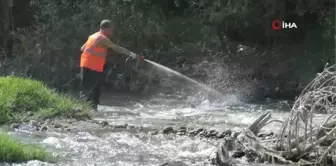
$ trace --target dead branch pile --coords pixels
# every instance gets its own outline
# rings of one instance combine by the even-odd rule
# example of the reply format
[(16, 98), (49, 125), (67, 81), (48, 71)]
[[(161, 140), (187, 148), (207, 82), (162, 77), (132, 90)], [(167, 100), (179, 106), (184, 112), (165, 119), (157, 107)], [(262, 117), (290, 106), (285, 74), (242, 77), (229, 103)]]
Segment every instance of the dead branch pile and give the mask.
[[(308, 85), (296, 100), (291, 110), (290, 114), (282, 124), (281, 130), (276, 134), (270, 137), (263, 138), (257, 137), (258, 134), (263, 127), (270, 123), (280, 121), (271, 120), (271, 114), (268, 112), (259, 117), (253, 124), (242, 132), (231, 137), (235, 141), (234, 148), (230, 148), (232, 142), (225, 140), (220, 147), (217, 152), (216, 162), (222, 166), (232, 165), (237, 152), (243, 153), (240, 157), (244, 156), (252, 161), (279, 163), (286, 164), (297, 163), (300, 165), (336, 165), (336, 107), (336, 65), (330, 67), (326, 67), (322, 73), (317, 74), (316, 78)], [(228, 151), (235, 151), (234, 155), (230, 157)]]

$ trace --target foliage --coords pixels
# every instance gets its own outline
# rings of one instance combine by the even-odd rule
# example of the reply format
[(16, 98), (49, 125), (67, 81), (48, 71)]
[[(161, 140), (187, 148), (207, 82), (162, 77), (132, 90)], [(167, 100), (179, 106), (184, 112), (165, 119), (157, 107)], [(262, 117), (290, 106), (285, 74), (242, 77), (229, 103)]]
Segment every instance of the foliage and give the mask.
[(43, 161), (47, 160), (48, 155), (46, 151), (42, 148), (30, 145), (25, 145), (17, 142), (7, 136), (8, 135), (1, 134), (0, 137), (0, 162), (23, 162), (31, 160), (38, 160)]
[[(1, 91), (0, 96), (0, 124), (28, 119), (37, 118), (51, 118), (59, 116), (78, 118), (82, 117), (83, 118), (89, 116), (87, 111), (89, 107), (85, 104), (78, 102), (74, 101), (70, 98), (66, 96), (57, 93), (48, 88), (41, 82), (29, 79), (17, 77), (13, 77), (0, 77), (0, 87)], [(75, 110), (77, 109), (81, 111)]]
[[(61, 87), (78, 73), (78, 66), (80, 53), (79, 49), (90, 34), (98, 30), (97, 26), (102, 19), (111, 19), (117, 24), (117, 31), (114, 41), (118, 44), (138, 53), (144, 54), (147, 58), (169, 66), (175, 66), (185, 62), (194, 63), (201, 59), (218, 55), (225, 57), (227, 62), (233, 62), (240, 64), (249, 64), (251, 60), (262, 61), (259, 66), (251, 66), (259, 69), (262, 64), (267, 63), (271, 66), (281, 61), (279, 57), (286, 59), (295, 59), (298, 73), (302, 74), (302, 70), (315, 70), (323, 67), (326, 61), (333, 63), (334, 48), (335, 42), (333, 29), (335, 25), (334, 18), (334, 2), (327, 0), (323, 3), (317, 3), (313, 0), (304, 1), (298, 0), (293, 1), (285, 0), (264, 0), (256, 2), (249, 0), (240, 1), (232, 0), (215, 0), (211, 1), (203, 0), (166, 0), (162, 1), (152, 0), (99, 0), (95, 1), (81, 0), (73, 0), (45, 1), (31, 0), (30, 8), (35, 11), (35, 23), (29, 28), (25, 27), (16, 31), (17, 40), (21, 42), (16, 44), (16, 59), (4, 64), (3, 73), (13, 72), (40, 79), (54, 86)], [(278, 54), (271, 51), (266, 59), (260, 55), (241, 57), (236, 54), (238, 43), (256, 48), (261, 52), (280, 47), (284, 50), (297, 50), (301, 52), (290, 53), (286, 52)], [(298, 23), (299, 29), (287, 29), (280, 32), (271, 30), (271, 22), (276, 19)], [(300, 60), (307, 60), (312, 63), (302, 64)], [(232, 59), (238, 59), (238, 61), (232, 61)], [(309, 71), (307, 75), (312, 76)]]

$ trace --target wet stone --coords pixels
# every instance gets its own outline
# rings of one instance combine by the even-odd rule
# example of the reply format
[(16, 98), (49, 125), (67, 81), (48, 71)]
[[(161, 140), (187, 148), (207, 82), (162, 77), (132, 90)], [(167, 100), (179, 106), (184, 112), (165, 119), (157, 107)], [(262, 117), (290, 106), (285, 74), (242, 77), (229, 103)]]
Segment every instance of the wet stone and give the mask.
[(210, 134), (215, 133), (218, 131), (214, 130), (210, 130), (209, 133), (212, 133)]
[(185, 164), (186, 163), (180, 162), (168, 162), (170, 163), (166, 163), (159, 165), (162, 166), (189, 166)]
[(105, 127), (109, 125), (110, 124), (106, 121), (103, 121), (99, 124), (104, 127)]
[(189, 132), (190, 135), (197, 135), (201, 132), (205, 130), (201, 128), (198, 129), (195, 129)]
[(227, 135), (223, 132), (219, 133), (217, 133), (216, 137), (220, 139), (225, 137)]
[(237, 138), (240, 134), (240, 132), (232, 132), (231, 137), (233, 138)]
[(228, 129), (229, 130), (225, 130), (223, 133), (226, 135), (231, 135), (232, 133), (232, 131)]
[(187, 128), (185, 127), (180, 127), (179, 130), (183, 129), (181, 130), (187, 130)]
[(43, 126), (41, 129), (41, 131), (47, 131), (48, 130), (47, 126)]
[(129, 125), (128, 124), (127, 129), (132, 129), (136, 127), (133, 125)]
[(216, 138), (218, 136), (216, 135), (220, 133), (218, 132), (214, 132), (216, 133), (212, 133), (211, 136), (212, 137)]
[(156, 135), (160, 132), (156, 130), (152, 131), (151, 130), (150, 135)]
[(184, 132), (177, 132), (176, 134), (180, 136), (185, 135), (187, 134)]
[(218, 131), (214, 130), (210, 130), (208, 134), (208, 137), (216, 137), (218, 133)]
[(247, 157), (247, 162), (252, 163), (250, 162), (255, 162), (256, 159), (252, 157)]
[(38, 122), (34, 120), (30, 120), (29, 123), (29, 125), (35, 127), (39, 126)]
[(231, 157), (236, 158), (240, 158), (244, 156), (245, 156), (245, 152), (241, 151), (237, 151), (233, 152), (233, 153)]
[(12, 124), (9, 126), (14, 129), (16, 129), (20, 127), (20, 124), (16, 123)]
[(92, 120), (92, 123), (96, 124), (100, 124), (101, 122), (97, 120)]
[(186, 133), (188, 131), (185, 129), (181, 129), (181, 128), (176, 131), (178, 132), (182, 132)]
[(207, 135), (207, 131), (202, 131), (197, 135), (202, 136), (206, 136)]
[(63, 126), (60, 124), (54, 124), (53, 127), (56, 128), (61, 128)]
[(162, 128), (162, 133), (165, 134), (173, 133), (174, 131), (173, 127), (169, 126), (167, 128), (166, 126), (163, 130)]
[(195, 129), (191, 127), (189, 127), (188, 126), (187, 131), (191, 131)]
[(128, 125), (129, 124), (123, 124), (121, 125), (115, 125), (114, 128), (123, 128), (121, 129), (125, 128), (126, 129)]
[(178, 129), (176, 134), (180, 136), (188, 134), (187, 133), (187, 129), (185, 128), (182, 128)]

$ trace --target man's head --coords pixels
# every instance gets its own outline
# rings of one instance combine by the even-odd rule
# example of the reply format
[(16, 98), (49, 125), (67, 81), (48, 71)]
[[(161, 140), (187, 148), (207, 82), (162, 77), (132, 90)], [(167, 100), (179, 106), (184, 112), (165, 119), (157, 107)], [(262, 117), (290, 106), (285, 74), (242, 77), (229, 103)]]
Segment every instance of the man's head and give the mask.
[(113, 23), (111, 22), (113, 21), (107, 20), (102, 20), (100, 24), (100, 30), (104, 35), (108, 37), (112, 37), (114, 33), (115, 28)]

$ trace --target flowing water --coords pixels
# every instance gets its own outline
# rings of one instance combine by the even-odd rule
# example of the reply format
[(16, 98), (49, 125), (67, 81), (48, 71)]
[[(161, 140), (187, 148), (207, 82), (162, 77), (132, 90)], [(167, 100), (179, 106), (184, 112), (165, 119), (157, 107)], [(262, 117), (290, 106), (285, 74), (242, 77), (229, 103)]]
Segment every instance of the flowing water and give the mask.
[[(28, 166), (47, 165), (71, 166), (80, 165), (119, 166), (158, 166), (167, 162), (175, 162), (176, 166), (211, 166), (208, 158), (214, 156), (216, 148), (216, 141), (173, 135), (152, 135), (145, 132), (140, 132), (127, 130), (113, 131), (111, 129), (93, 128), (84, 125), (68, 132), (31, 132), (28, 130), (20, 130), (8, 132), (10, 135), (26, 143), (35, 143), (46, 147), (49, 152), (58, 156), (56, 164), (45, 163), (37, 161), (32, 161), (21, 164), (11, 164)], [(240, 130), (248, 126), (261, 114), (266, 111), (271, 111), (274, 119), (284, 120), (288, 113), (289, 105), (287, 101), (276, 101), (265, 104), (248, 104), (237, 101), (237, 99), (234, 95), (226, 98), (225, 100), (215, 102), (184, 95), (171, 95), (159, 94), (145, 99), (133, 97), (121, 94), (104, 94), (101, 107), (99, 105), (99, 112), (94, 114), (94, 118), (99, 121), (105, 120), (112, 124), (129, 124), (158, 129), (166, 126), (214, 129), (220, 131), (229, 129)], [(263, 130), (276, 130), (280, 126), (276, 124), (271, 124)], [(209, 90), (209, 88), (187, 77), (181, 76), (203, 88)], [(238, 165), (250, 165), (252, 164), (237, 161)], [(163, 67), (167, 70), (171, 73), (171, 69)], [(155, 62), (147, 61), (150, 63), (155, 64)], [(190, 103), (197, 103), (195, 106)]]
[[(202, 139), (192, 138), (186, 136), (166, 135), (151, 135), (146, 133), (136, 132), (131, 132), (126, 130), (117, 132), (109, 130), (93, 129), (84, 127), (72, 132), (39, 132), (19, 131), (9, 132), (13, 137), (18, 139), (27, 143), (36, 143), (45, 146), (51, 152), (60, 156), (56, 165), (91, 165), (132, 166), (157, 166), (166, 162), (172, 161), (177, 162), (179, 161), (189, 166), (211, 166), (207, 159), (214, 155), (215, 146), (216, 142)], [(229, 103), (224, 104), (218, 103), (211, 103), (205, 100), (192, 109), (189, 104), (193, 99), (181, 96), (169, 96), (161, 95), (153, 97), (150, 99), (143, 100), (126, 96), (117, 95), (113, 97), (107, 95), (102, 103), (107, 104), (112, 101), (114, 106), (100, 106), (99, 112), (94, 115), (96, 120), (106, 120), (113, 124), (122, 124), (126, 123), (156, 128), (160, 128), (166, 126), (174, 126), (178, 127), (183, 126), (197, 128), (215, 129), (219, 131), (229, 129), (240, 130), (253, 122), (259, 115), (265, 111), (271, 111), (274, 118), (284, 120), (287, 114), (280, 109), (282, 108), (287, 109), (288, 104), (283, 101), (274, 102), (266, 105), (240, 104), (236, 104), (233, 96), (232, 100), (233, 106)], [(53, 165), (35, 161), (31, 161), (22, 165), (30, 166), (37, 165)], [(265, 128), (265, 130), (273, 130), (279, 127), (275, 124)], [(247, 163), (240, 163), (240, 165), (251, 165)], [(181, 163), (177, 166), (183, 166)]]

